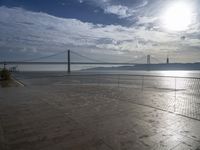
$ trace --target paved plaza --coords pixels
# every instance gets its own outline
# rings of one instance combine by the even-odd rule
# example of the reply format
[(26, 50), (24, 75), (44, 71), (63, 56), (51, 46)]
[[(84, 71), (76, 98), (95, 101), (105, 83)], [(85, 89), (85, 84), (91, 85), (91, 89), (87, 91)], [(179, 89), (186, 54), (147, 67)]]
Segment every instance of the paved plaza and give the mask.
[(83, 75), (41, 74), (24, 73), (14, 75), (24, 86), (21, 85), (7, 88), (0, 88), (0, 149), (3, 150), (99, 150), (159, 150), (165, 149), (170, 150), (200, 150), (200, 106), (199, 79), (181, 78), (153, 77), (118, 75)]

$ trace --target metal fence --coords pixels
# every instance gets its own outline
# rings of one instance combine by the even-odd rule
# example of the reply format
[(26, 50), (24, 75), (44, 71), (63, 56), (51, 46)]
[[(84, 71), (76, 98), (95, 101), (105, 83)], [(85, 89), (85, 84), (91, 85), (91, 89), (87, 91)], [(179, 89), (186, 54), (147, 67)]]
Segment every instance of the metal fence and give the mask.
[(161, 110), (170, 112), (198, 120), (200, 120), (200, 78), (184, 77), (161, 76), (127, 75), (72, 75), (67, 77), (65, 83), (68, 84), (76, 84), (102, 86), (109, 86), (112, 88), (118, 89), (125, 98), (123, 98), (127, 100), (131, 103), (137, 104), (150, 107)]
[[(166, 76), (162, 76), (142, 75), (123, 75), (125, 74), (119, 75), (115, 75), (117, 74), (111, 75), (107, 75), (95, 74), (97, 75), (91, 74), (93, 75), (68, 75), (68, 83), (72, 82), (72, 83), (89, 84), (108, 85), (113, 86), (124, 87), (128, 87), (135, 88), (143, 90), (151, 89), (158, 90), (179, 91), (182, 91), (199, 92), (200, 86), (200, 78), (188, 77), (182, 77)], [(74, 81), (75, 81), (77, 82), (73, 82)]]
[[(98, 74), (90, 73), (92, 74), (84, 73), (81, 74), (79, 73), (68, 74), (64, 73), (42, 73), (38, 72), (34, 73), (32, 72), (30, 73), (25, 73), (19, 74), (18, 79), (22, 79), (29, 84), (51, 86), (52, 84), (58, 86), (62, 85), (67, 86), (77, 86), (80, 88), (88, 88), (84, 86), (93, 86), (98, 90), (104, 90), (105, 93), (107, 89), (105, 86), (109, 88), (110, 94), (108, 92), (107, 96), (112, 99), (128, 101), (128, 102), (136, 104), (150, 107), (178, 114), (195, 119), (200, 120), (200, 78), (185, 77), (165, 76), (141, 75), (112, 74)], [(97, 94), (91, 92), (90, 94)]]

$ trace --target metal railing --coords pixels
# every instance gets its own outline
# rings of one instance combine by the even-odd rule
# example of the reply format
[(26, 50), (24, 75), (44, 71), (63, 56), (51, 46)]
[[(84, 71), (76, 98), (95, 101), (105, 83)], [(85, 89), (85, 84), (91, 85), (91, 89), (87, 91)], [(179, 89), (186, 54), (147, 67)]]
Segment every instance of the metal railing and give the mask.
[[(111, 91), (111, 94), (108, 93), (107, 96), (112, 99), (113, 98), (120, 101), (123, 100), (135, 104), (140, 105), (174, 113), (195, 119), (200, 121), (200, 78), (190, 77), (163, 76), (145, 75), (139, 75), (117, 74), (99, 74), (90, 73), (92, 74), (84, 73), (71, 74), (63, 73), (64, 74), (39, 72), (33, 73), (31, 72), (27, 74), (22, 72), (21, 77), (29, 80), (30, 85), (32, 83), (35, 85), (41, 85), (41, 81), (42, 79), (42, 84), (51, 86), (52, 84), (57, 86), (61, 85), (68, 86), (79, 86), (83, 86), (83, 88), (88, 88), (84, 86), (94, 86), (95, 90), (106, 90)], [(97, 94), (98, 92), (93, 93), (87, 94)]]
[[(157, 109), (170, 112), (193, 119), (200, 120), (200, 78), (190, 77), (185, 77), (163, 76), (136, 75), (98, 75), (100, 74), (94, 75), (71, 75), (67, 76), (65, 83), (69, 84), (76, 84), (102, 86), (110, 86), (114, 90), (118, 89), (123, 95), (125, 100), (135, 104), (141, 105)], [(72, 83), (72, 80), (77, 82)]]
[(119, 87), (130, 87), (139, 89), (143, 90), (148, 89), (167, 90), (172, 91), (194, 90), (199, 90), (200, 86), (200, 78), (196, 77), (185, 77), (165, 76), (145, 75), (139, 75), (111, 74), (84, 74), (86, 75), (82, 74), (81, 75), (77, 74), (72, 74), (74, 75), (67, 75), (69, 80), (68, 79), (68, 83), (70, 83), (70, 79), (73, 79), (79, 81), (83, 84), (92, 84), (107, 85), (116, 85)]

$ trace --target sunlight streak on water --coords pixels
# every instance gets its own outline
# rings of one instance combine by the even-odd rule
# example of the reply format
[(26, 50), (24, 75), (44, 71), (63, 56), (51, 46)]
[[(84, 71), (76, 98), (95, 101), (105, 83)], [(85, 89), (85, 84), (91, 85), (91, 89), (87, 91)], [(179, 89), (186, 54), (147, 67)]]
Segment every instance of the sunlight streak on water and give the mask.
[(162, 76), (166, 76), (179, 77), (187, 77), (189, 75), (190, 71), (160, 71), (160, 73)]
[(160, 72), (162, 76), (168, 76), (172, 78), (162, 78), (161, 85), (162, 83), (162, 86), (170, 89), (179, 90), (183, 90), (188, 88), (189, 87), (189, 83), (187, 81), (188, 79), (177, 78), (180, 77), (189, 77), (189, 73), (191, 72), (188, 71), (162, 71)]

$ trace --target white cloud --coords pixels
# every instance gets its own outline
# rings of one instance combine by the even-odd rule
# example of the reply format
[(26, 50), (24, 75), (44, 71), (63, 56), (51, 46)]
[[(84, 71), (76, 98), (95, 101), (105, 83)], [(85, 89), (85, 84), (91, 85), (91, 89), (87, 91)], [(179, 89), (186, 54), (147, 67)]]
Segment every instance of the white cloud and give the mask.
[[(12, 49), (23, 53), (28, 52), (32, 53), (43, 52), (61, 51), (70, 48), (77, 51), (84, 52), (102, 54), (114, 54), (118, 55), (121, 54), (130, 55), (130, 53), (135, 53), (134, 57), (142, 53), (146, 54), (151, 53), (159, 56), (163, 55), (163, 50), (175, 52), (179, 49), (184, 45), (188, 47), (193, 46), (199, 46), (200, 39), (189, 39), (186, 41), (182, 41), (179, 34), (168, 33), (160, 31), (148, 30), (144, 27), (139, 27), (135, 26), (129, 27), (125, 27), (118, 25), (96, 25), (91, 23), (83, 22), (79, 20), (75, 19), (67, 19), (55, 17), (44, 13), (38, 13), (32, 12), (18, 8), (14, 8), (0, 7), (0, 48)], [(149, 22), (147, 17), (147, 19), (145, 18), (143, 22)], [(189, 49), (191, 53), (193, 49)]]
[(139, 16), (138, 19), (137, 24), (144, 24), (153, 23), (159, 19), (156, 17), (151, 17), (141, 16), (143, 17)]
[(111, 6), (107, 6), (104, 11), (106, 12), (104, 13), (108, 13), (117, 15), (121, 18), (126, 18), (132, 16), (135, 11), (133, 10), (134, 11), (130, 11), (128, 7), (120, 5), (109, 5)]
[(136, 3), (131, 1), (127, 4), (128, 1), (127, 0), (125, 4), (125, 1), (108, 0), (83, 0), (85, 1), (89, 1), (89, 2), (94, 4), (103, 9), (106, 14), (112, 14), (116, 15), (120, 18), (125, 18), (132, 17), (136, 14), (134, 13), (140, 10), (140, 9), (144, 7), (148, 4), (148, 0), (141, 0), (141, 1)]
[(144, 2), (142, 3), (138, 6), (137, 7), (137, 8), (146, 7), (144, 6), (148, 5), (149, 1), (148, 3), (148, 0), (144, 0), (146, 1), (142, 1)]

